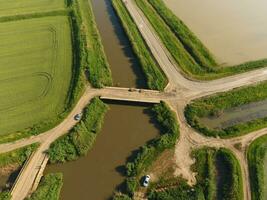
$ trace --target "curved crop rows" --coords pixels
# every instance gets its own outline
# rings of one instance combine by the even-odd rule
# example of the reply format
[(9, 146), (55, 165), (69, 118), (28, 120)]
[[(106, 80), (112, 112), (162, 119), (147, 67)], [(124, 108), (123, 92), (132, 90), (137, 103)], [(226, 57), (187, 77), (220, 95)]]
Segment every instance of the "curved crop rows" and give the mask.
[(58, 117), (64, 110), (65, 101), (68, 97), (68, 89), (70, 85), (72, 69), (71, 33), (69, 25), (69, 19), (65, 16), (57, 16), (53, 17), (49, 17), (19, 21), (8, 22), (0, 24), (0, 69), (0, 136), (20, 130), (31, 129), (37, 124), (42, 124), (47, 125), (56, 121)]

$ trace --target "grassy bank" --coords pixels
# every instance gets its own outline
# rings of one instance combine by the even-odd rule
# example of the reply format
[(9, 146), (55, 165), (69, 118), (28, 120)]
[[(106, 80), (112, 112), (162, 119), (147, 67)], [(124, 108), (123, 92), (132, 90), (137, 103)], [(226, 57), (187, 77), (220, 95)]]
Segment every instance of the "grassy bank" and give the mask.
[[(126, 194), (128, 197), (132, 197), (134, 193), (140, 186), (140, 179), (151, 165), (161, 154), (165, 150), (173, 148), (175, 145), (179, 136), (179, 125), (178, 125), (175, 113), (163, 102), (153, 106), (152, 110), (154, 114), (154, 117), (160, 126), (161, 128), (161, 135), (140, 148), (131, 160), (133, 160), (126, 164), (126, 170), (127, 178), (125, 182), (126, 188)], [(118, 198), (120, 197), (115, 197)]]
[(243, 123), (238, 124), (230, 127), (219, 130), (211, 129), (200, 123), (199, 119), (203, 117), (212, 116), (219, 116), (223, 112), (228, 109), (240, 106), (254, 102), (261, 101), (267, 98), (267, 82), (263, 82), (254, 86), (243, 87), (227, 92), (220, 93), (215, 95), (195, 100), (188, 105), (185, 110), (185, 115), (189, 124), (197, 130), (205, 135), (214, 137), (219, 136), (223, 138), (232, 137), (246, 134), (253, 131), (258, 130), (267, 126), (267, 117)]
[(249, 164), (250, 182), (251, 190), (252, 194), (252, 200), (265, 200), (267, 196), (265, 179), (266, 175), (264, 171), (265, 171), (266, 165), (265, 167), (264, 160), (266, 155), (267, 143), (267, 136), (263, 136), (255, 140), (249, 147), (247, 155), (248, 160)]
[(139, 60), (141, 64), (142, 69), (146, 77), (147, 84), (150, 89), (153, 89), (162, 90), (166, 87), (167, 83), (167, 79), (163, 72), (161, 70), (148, 48), (142, 36), (137, 27), (121, 0), (112, 0), (113, 5), (119, 17), (124, 28), (124, 29), (128, 36), (134, 51)]
[(197, 151), (193, 152), (193, 156), (196, 160), (196, 162), (194, 166), (193, 167), (193, 171), (197, 172), (197, 177), (196, 175), (197, 182), (205, 198), (205, 200), (211, 200), (215, 199), (216, 195), (216, 170), (214, 161), (215, 157), (215, 150), (206, 148), (205, 149), (195, 150)]
[(22, 165), (25, 161), (32, 153), (33, 152), (37, 149), (38, 145), (39, 144), (33, 144), (26, 147), (20, 148), (16, 150), (9, 152), (0, 154), (0, 167), (3, 167), (9, 165), (15, 164)]
[(8, 192), (0, 192), (0, 200), (10, 200), (11, 198), (11, 194)]
[(32, 193), (30, 197), (25, 200), (42, 200), (46, 199), (53, 200), (59, 200), (60, 195), (60, 191), (62, 187), (63, 183), (63, 175), (60, 173), (57, 173), (53, 174), (49, 174), (42, 177), (41, 181), (36, 191)]
[(244, 72), (255, 69), (260, 68), (267, 66), (267, 59), (265, 59), (249, 62), (244, 63), (239, 65), (227, 67), (221, 67), (217, 65), (216, 61), (213, 56), (208, 50), (201, 42), (189, 29), (176, 15), (174, 15), (170, 9), (166, 7), (166, 6), (162, 0), (136, 0), (136, 3), (146, 16), (159, 36), (163, 43), (169, 51), (176, 62), (186, 75), (192, 78), (203, 80), (207, 80), (219, 78), (227, 76)]
[[(149, 188), (148, 197), (149, 200), (177, 200), (175, 199), (184, 200), (212, 200), (216, 199), (227, 200), (243, 200), (242, 181), (241, 170), (239, 164), (236, 159), (232, 154), (232, 153), (225, 149), (221, 149), (217, 150), (208, 148), (203, 148), (205, 149), (195, 150), (192, 156), (196, 159), (196, 163), (193, 165), (193, 169), (197, 174), (197, 184), (193, 187), (188, 186), (186, 182), (182, 179), (176, 178), (176, 186), (168, 187), (170, 181), (174, 180), (162, 180), (159, 182), (155, 183)], [(216, 159), (220, 159), (224, 163), (225, 173), (222, 175), (225, 176), (221, 182), (220, 187), (217, 187), (216, 164), (215, 165)], [(156, 188), (166, 188), (164, 189), (158, 189)]]
[(100, 132), (101, 128), (104, 118), (104, 116), (108, 108), (106, 104), (105, 104), (98, 98), (94, 98), (89, 105), (85, 108), (82, 119), (67, 135), (65, 135), (53, 142), (48, 152), (50, 158), (50, 162), (54, 163), (59, 162), (63, 162), (77, 159), (80, 156), (84, 156), (92, 147), (94, 143), (98, 133)]
[(83, 0), (76, 0), (78, 1), (73, 1), (73, 5), (75, 16), (77, 22), (78, 28), (77, 30), (79, 34), (80, 47), (79, 45), (81, 59), (80, 63), (84, 69), (88, 71), (88, 77), (90, 82), (94, 87), (99, 88), (106, 86), (112, 86), (112, 80), (111, 73), (107, 59), (104, 52), (103, 47), (98, 30), (96, 24), (92, 9), (91, 1)]

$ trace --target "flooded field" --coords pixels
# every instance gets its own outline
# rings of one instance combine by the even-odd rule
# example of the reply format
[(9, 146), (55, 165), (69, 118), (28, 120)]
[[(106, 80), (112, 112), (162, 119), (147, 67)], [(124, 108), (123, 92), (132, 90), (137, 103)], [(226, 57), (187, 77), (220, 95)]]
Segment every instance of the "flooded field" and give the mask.
[(141, 146), (158, 135), (160, 133), (151, 120), (150, 113), (146, 106), (142, 105), (135, 106), (131, 105), (119, 105), (112, 103), (108, 112), (105, 118), (103, 129), (99, 135), (93, 148), (86, 157), (81, 158), (75, 162), (71, 162), (60, 165), (51, 165), (47, 167), (46, 172), (63, 172), (64, 182), (61, 194), (61, 199), (66, 200), (74, 200), (72, 199), (86, 200), (90, 199), (95, 200), (105, 200), (110, 198), (115, 189), (124, 179), (124, 168), (123, 166), (130, 155)]
[(267, 6), (267, 0), (226, 0), (222, 1), (206, 0), (199, 1), (193, 0), (163, 0), (174, 13), (187, 24), (187, 25), (200, 39), (210, 50), (215, 56), (220, 64), (225, 64), (229, 65), (238, 64), (243, 62), (265, 58), (267, 58), (267, 14), (266, 10)]
[(218, 116), (201, 118), (199, 121), (203, 124), (210, 128), (214, 129), (218, 129), (230, 127), (239, 123), (246, 122), (257, 119), (267, 117), (267, 100), (262, 101), (248, 104), (238, 107), (226, 110)]
[(113, 80), (115, 86), (128, 87), (132, 87), (145, 88), (146, 86), (145, 78), (138, 61), (134, 54), (129, 41), (112, 6), (111, 0), (92, 0), (93, 8), (97, 24), (108, 60), (111, 68)]

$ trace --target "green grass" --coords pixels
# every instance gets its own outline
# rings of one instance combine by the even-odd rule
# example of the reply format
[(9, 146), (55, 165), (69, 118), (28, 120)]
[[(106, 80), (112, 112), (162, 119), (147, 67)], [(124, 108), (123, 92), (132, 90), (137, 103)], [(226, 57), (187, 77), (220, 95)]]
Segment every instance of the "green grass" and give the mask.
[(121, 0), (112, 0), (113, 5), (120, 19), (125, 31), (129, 38), (134, 51), (140, 62), (143, 71), (146, 77), (147, 84), (150, 89), (164, 90), (168, 82), (166, 77), (165, 75), (161, 70), (150, 51), (137, 27)]
[(50, 158), (50, 162), (54, 163), (59, 162), (64, 162), (78, 159), (78, 157), (86, 155), (87, 153), (93, 146), (97, 136), (101, 129), (105, 114), (108, 109), (107, 105), (102, 102), (99, 98), (94, 98), (89, 105), (85, 108), (82, 119), (67, 135), (65, 135), (53, 142), (48, 152)]
[(201, 42), (189, 29), (176, 15), (174, 15), (170, 9), (166, 7), (166, 6), (162, 0), (136, 0), (136, 3), (146, 16), (159, 36), (159, 37), (170, 53), (178, 65), (186, 75), (192, 78), (196, 79), (205, 80), (209, 80), (223, 77), (244, 72), (255, 69), (265, 67), (267, 66), (267, 59), (260, 60), (248, 62), (238, 65), (227, 67), (221, 67), (216, 64), (216, 61), (213, 56), (208, 50)]
[[(178, 186), (173, 188), (167, 189), (162, 191), (158, 191), (152, 190), (148, 195), (148, 200), (205, 200), (200, 190), (193, 188), (187, 185), (187, 183), (183, 180), (181, 180)], [(192, 190), (193, 189), (195, 190)]]
[(192, 167), (195, 172), (197, 172), (197, 177), (196, 175), (197, 183), (203, 192), (203, 194), (206, 200), (211, 200), (215, 199), (216, 193), (216, 177), (215, 170), (216, 170), (214, 161), (215, 157), (215, 153), (216, 153), (214, 149), (210, 149), (206, 148), (205, 149), (195, 150), (197, 151), (193, 152), (193, 156), (196, 160), (196, 164)]
[(0, 17), (2, 16), (15, 15), (29, 13), (48, 11), (53, 10), (57, 10), (65, 8), (65, 0), (18, 0), (7, 0), (9, 1), (4, 0), (0, 0), (0, 6), (1, 4), (0, 11)]
[(68, 16), (56, 16), (54, 17), (48, 17), (0, 23), (0, 38), (1, 42), (0, 53), (0, 64), (1, 68), (0, 77), (0, 122), (1, 136), (18, 131), (28, 131), (28, 133), (20, 133), (20, 135), (33, 134), (45, 130), (58, 122), (61, 116), (66, 110), (66, 103), (69, 97), (69, 89), (71, 84), (72, 68), (72, 40)]
[(267, 197), (266, 187), (267, 187), (266, 179), (267, 173), (266, 175), (267, 167), (266, 163), (267, 141), (267, 137), (266, 135), (254, 140), (249, 147), (247, 154), (248, 161), (249, 167), (250, 179), (250, 183), (252, 194), (252, 200), (265, 200)]
[(0, 167), (2, 167), (13, 164), (17, 164), (22, 165), (25, 161), (31, 154), (33, 152), (37, 149), (38, 145), (39, 144), (34, 144), (21, 148), (17, 149), (13, 151), (8, 152), (0, 154)]
[(10, 200), (11, 198), (11, 194), (8, 192), (0, 192), (0, 200)]
[(260, 119), (253, 120), (248, 122), (242, 123), (226, 128), (219, 130), (211, 129), (203, 124), (200, 123), (199, 119), (203, 117), (220, 115), (224, 110), (240, 106), (250, 103), (265, 100), (267, 97), (267, 82), (263, 82), (256, 85), (249, 86), (238, 88), (228, 92), (225, 92), (206, 97), (201, 98), (193, 101), (186, 107), (185, 111), (185, 115), (189, 124), (197, 130), (202, 133), (208, 136), (219, 136), (225, 138), (243, 135), (250, 132), (261, 129), (267, 126), (267, 117)]
[(53, 174), (48, 174), (43, 177), (36, 191), (33, 193), (31, 195), (27, 200), (43, 200), (47, 199), (52, 200), (59, 200), (60, 195), (60, 191), (62, 187), (63, 183), (63, 174), (59, 173), (55, 173)]

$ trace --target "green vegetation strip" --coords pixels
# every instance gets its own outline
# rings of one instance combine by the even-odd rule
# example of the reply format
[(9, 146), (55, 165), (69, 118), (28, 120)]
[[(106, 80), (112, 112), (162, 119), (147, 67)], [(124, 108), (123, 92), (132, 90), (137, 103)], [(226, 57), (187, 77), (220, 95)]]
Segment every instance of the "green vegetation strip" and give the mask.
[(59, 200), (60, 195), (60, 191), (62, 187), (63, 183), (63, 174), (59, 173), (54, 173), (56, 174), (48, 174), (43, 177), (37, 189), (27, 200), (43, 200), (47, 199), (52, 200)]
[(37, 0), (39, 1), (33, 0), (10, 0), (6, 1), (1, 1), (0, 16), (6, 16), (22, 14), (29, 13), (34, 13), (42, 11), (42, 12), (45, 11), (57, 10), (65, 8), (66, 6), (65, 4), (66, 0)]
[(3, 167), (8, 165), (15, 164), (22, 165), (29, 156), (36, 150), (39, 145), (37, 144), (33, 144), (26, 147), (20, 148), (16, 150), (9, 152), (0, 154), (0, 167)]
[[(208, 148), (203, 148), (205, 149), (195, 150), (192, 156), (197, 160), (192, 169), (197, 173), (197, 184), (193, 187), (188, 186), (187, 183), (183, 180), (178, 179), (179, 183), (176, 187), (168, 188), (164, 190), (157, 190), (158, 184), (160, 184), (161, 188), (164, 188), (164, 183), (168, 186), (169, 180), (162, 181), (154, 185), (149, 189), (148, 198), (150, 200), (177, 200), (175, 199), (184, 200), (212, 200), (216, 199), (227, 200), (243, 200), (243, 192), (241, 170), (240, 166), (238, 162), (231, 152), (225, 149), (221, 149), (217, 150)], [(216, 175), (216, 167), (217, 167), (215, 163), (219, 158), (224, 165), (219, 168), (224, 168), (224, 172), (219, 188), (216, 182), (218, 181)]]
[(265, 158), (266, 160), (267, 144), (267, 137), (266, 135), (264, 136), (259, 138), (254, 141), (249, 147), (247, 156), (248, 158), (249, 167), (251, 192), (252, 192), (252, 200), (264, 200), (267, 198), (267, 194), (266, 190), (267, 186), (266, 187), (267, 183), (265, 182), (267, 174), (266, 173), (266, 167), (267, 169)]
[(0, 195), (0, 200), (10, 200), (11, 198), (11, 194), (8, 192), (1, 192)]
[(151, 89), (164, 90), (167, 84), (167, 79), (163, 72), (161, 70), (151, 53), (148, 48), (144, 40), (135, 23), (129, 14), (122, 1), (120, 0), (112, 0), (113, 5), (117, 13), (121, 20), (123, 26), (130, 40), (135, 53), (137, 56), (140, 62), (147, 81), (148, 87)]
[(64, 162), (78, 159), (79, 156), (84, 156), (92, 147), (96, 139), (98, 133), (100, 132), (104, 117), (105, 114), (108, 109), (107, 105), (102, 102), (99, 98), (94, 98), (89, 105), (85, 108), (82, 119), (68, 134), (63, 136), (55, 141), (51, 146), (48, 152), (50, 158), (50, 162), (54, 163), (59, 162)]
[(216, 62), (212, 54), (208, 50), (201, 42), (189, 29), (176, 15), (174, 15), (170, 9), (166, 7), (166, 6), (162, 0), (134, 0), (143, 12), (159, 36), (161, 40), (166, 47), (167, 48), (178, 65), (182, 69), (184, 73), (190, 77), (197, 79), (206, 80), (214, 79), (244, 72), (255, 69), (260, 68), (267, 66), (267, 59), (258, 60), (249, 62), (234, 66), (228, 67), (219, 67)]
[[(175, 145), (179, 136), (179, 127), (175, 113), (163, 102), (159, 104), (155, 105), (152, 109), (154, 116), (161, 127), (161, 131), (162, 133), (160, 137), (153, 140), (145, 145), (139, 149), (137, 154), (133, 161), (126, 164), (126, 171), (127, 175), (126, 184), (126, 193), (128, 197), (132, 197), (134, 193), (140, 185), (139, 181), (141, 177), (148, 168), (158, 157), (164, 150), (173, 148)], [(121, 195), (118, 195), (113, 198), (117, 199), (122, 198)]]
[(232, 137), (246, 134), (253, 131), (258, 130), (267, 126), (267, 117), (254, 120), (248, 122), (242, 123), (226, 128), (219, 130), (211, 129), (200, 123), (199, 119), (203, 117), (212, 116), (217, 116), (225, 110), (254, 102), (265, 100), (267, 97), (267, 82), (263, 82), (254, 86), (243, 87), (227, 92), (220, 93), (215, 95), (195, 100), (188, 105), (185, 110), (185, 115), (189, 124), (197, 130), (205, 135), (214, 137), (219, 136), (223, 138)]

